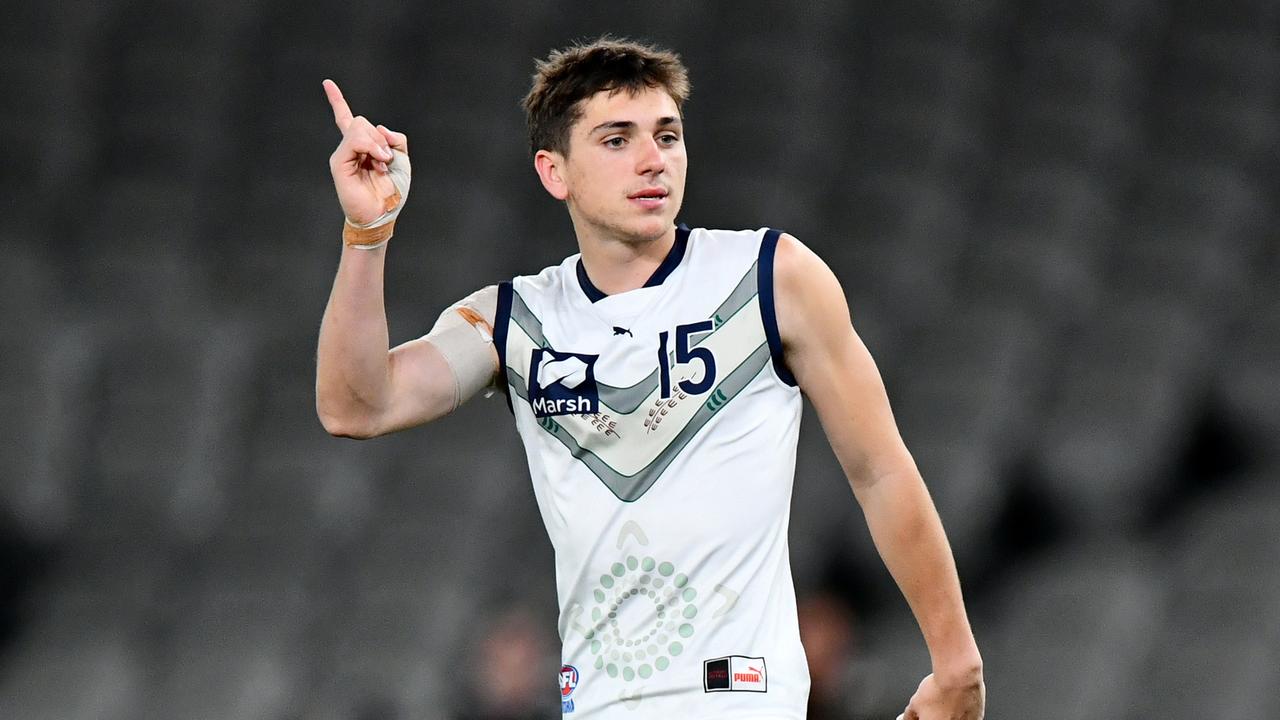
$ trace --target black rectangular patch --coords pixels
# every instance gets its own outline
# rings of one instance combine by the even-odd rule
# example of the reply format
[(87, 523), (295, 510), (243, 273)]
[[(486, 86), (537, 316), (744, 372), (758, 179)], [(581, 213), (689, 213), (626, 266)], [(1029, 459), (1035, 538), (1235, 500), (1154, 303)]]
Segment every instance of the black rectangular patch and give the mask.
[(729, 658), (716, 659), (704, 661), (704, 692), (726, 691), (730, 689), (729, 664)]

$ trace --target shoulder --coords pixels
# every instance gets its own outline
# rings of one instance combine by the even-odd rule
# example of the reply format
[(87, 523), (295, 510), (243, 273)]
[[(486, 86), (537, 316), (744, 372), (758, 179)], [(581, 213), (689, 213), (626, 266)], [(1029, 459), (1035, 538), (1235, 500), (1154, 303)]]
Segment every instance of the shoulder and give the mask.
[[(695, 258), (708, 258), (722, 261), (732, 257), (754, 258), (762, 236), (764, 229), (754, 230), (749, 229), (739, 230), (696, 227), (683, 230), (685, 248), (681, 251)], [(681, 242), (678, 236), (677, 243)]]
[(793, 235), (783, 232), (778, 235), (773, 261), (773, 269), (775, 280), (780, 290), (784, 288), (802, 290), (812, 281), (829, 274), (834, 281), (834, 276), (825, 262), (814, 252)]
[(768, 228), (754, 229), (742, 229), (738, 230), (707, 228), (693, 228), (689, 230), (691, 240), (696, 239), (702, 241), (734, 243), (746, 244), (751, 242), (753, 238), (757, 238)]
[(778, 237), (773, 259), (773, 275), (779, 330), (784, 345), (790, 346), (803, 339), (848, 329), (850, 325), (848, 307), (842, 286), (828, 265), (817, 254), (795, 237), (782, 232)]
[(510, 285), (522, 295), (527, 295), (553, 292), (564, 285), (568, 279), (574, 277), (580, 254), (574, 254), (567, 257), (558, 264), (550, 265), (536, 273), (516, 276), (510, 281)]
[(779, 298), (780, 307), (818, 307), (829, 306), (836, 299), (844, 303), (843, 290), (831, 269), (817, 254), (795, 237), (787, 233), (781, 233), (778, 237), (772, 260), (775, 291)]
[[(689, 229), (685, 249), (676, 248), (683, 255), (679, 265), (684, 268), (685, 275), (697, 278), (698, 285), (710, 293), (715, 293), (714, 288), (731, 291), (740, 278), (751, 272), (758, 258), (761, 241), (764, 233), (760, 230), (745, 230), (702, 228)], [(723, 283), (728, 283), (728, 287), (719, 287)]]
[(752, 229), (729, 229), (696, 227), (689, 230), (689, 242), (691, 246), (699, 246), (705, 249), (711, 248), (744, 252), (754, 255), (771, 234), (779, 232), (769, 227), (764, 227)]
[(693, 256), (710, 256), (716, 259), (723, 259), (740, 256), (753, 259), (757, 256), (762, 240), (770, 233), (770, 228), (746, 229), (727, 229), (696, 227), (687, 229), (687, 249)]

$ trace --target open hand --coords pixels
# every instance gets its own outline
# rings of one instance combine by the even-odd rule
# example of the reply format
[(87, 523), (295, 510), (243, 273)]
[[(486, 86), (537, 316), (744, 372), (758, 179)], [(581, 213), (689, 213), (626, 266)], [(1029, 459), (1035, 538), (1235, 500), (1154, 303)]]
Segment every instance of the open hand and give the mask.
[(329, 159), (329, 165), (339, 200), (346, 217), (354, 223), (369, 223), (384, 213), (386, 199), (394, 195), (396, 188), (389, 176), (388, 163), (393, 162), (392, 148), (407, 154), (407, 136), (380, 125), (375, 126), (363, 116), (354, 116), (338, 86), (331, 80), (326, 79), (322, 84), (333, 112), (335, 123), (342, 134), (342, 140)]

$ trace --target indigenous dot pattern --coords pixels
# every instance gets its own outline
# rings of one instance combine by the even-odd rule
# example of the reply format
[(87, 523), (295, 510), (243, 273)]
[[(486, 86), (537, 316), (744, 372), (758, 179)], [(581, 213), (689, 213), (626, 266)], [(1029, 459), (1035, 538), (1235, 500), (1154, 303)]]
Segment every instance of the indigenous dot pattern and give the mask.
[[(591, 612), (592, 625), (585, 635), (594, 656), (594, 669), (605, 671), (611, 678), (621, 677), (628, 682), (636, 678), (646, 679), (670, 667), (672, 657), (679, 656), (685, 649), (679, 638), (688, 639), (694, 634), (698, 608), (694, 603), (698, 595), (685, 574), (677, 572), (673, 563), (657, 561), (651, 557), (628, 556), (624, 562), (613, 563), (608, 573), (602, 574), (592, 596), (597, 603)], [(653, 607), (653, 623), (625, 638), (617, 620), (620, 612), (628, 603), (649, 601)]]

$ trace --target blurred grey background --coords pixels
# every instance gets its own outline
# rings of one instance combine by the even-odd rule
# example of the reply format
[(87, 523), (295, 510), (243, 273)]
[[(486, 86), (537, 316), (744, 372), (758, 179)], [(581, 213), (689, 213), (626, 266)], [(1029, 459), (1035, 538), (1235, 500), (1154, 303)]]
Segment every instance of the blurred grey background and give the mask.
[[(0, 718), (336, 718), (544, 717), (557, 712), (554, 569), (510, 416), (500, 400), (475, 401), (439, 424), (364, 443), (328, 437), (313, 414), (314, 342), (339, 254), (341, 218), (326, 166), (338, 138), (319, 82), (333, 76), (355, 110), (410, 136), (415, 188), (389, 249), (387, 295), (393, 343), (424, 334), (445, 304), (494, 281), (537, 270), (576, 250), (566, 213), (536, 184), (518, 106), (537, 56), (604, 32), (654, 41), (683, 53), (695, 87), (686, 111), (691, 173), (682, 221), (698, 227), (782, 227), (820, 252), (844, 282), (857, 327), (880, 364), (902, 429), (932, 491), (954, 546), (987, 673), (990, 718), (1280, 718), (1280, 284), (1280, 165), (1280, 6), (1273, 0), (1176, 1), (1132, 0), (558, 3), (477, 2), (462, 4), (278, 0), (189, 3), (117, 0), (18, 1), (0, 22), (0, 190), (6, 203), (0, 226)], [(871, 545), (861, 516), (813, 415), (808, 414), (797, 474), (790, 545), (815, 676), (813, 718), (893, 718), (929, 668), (922, 640)]]

